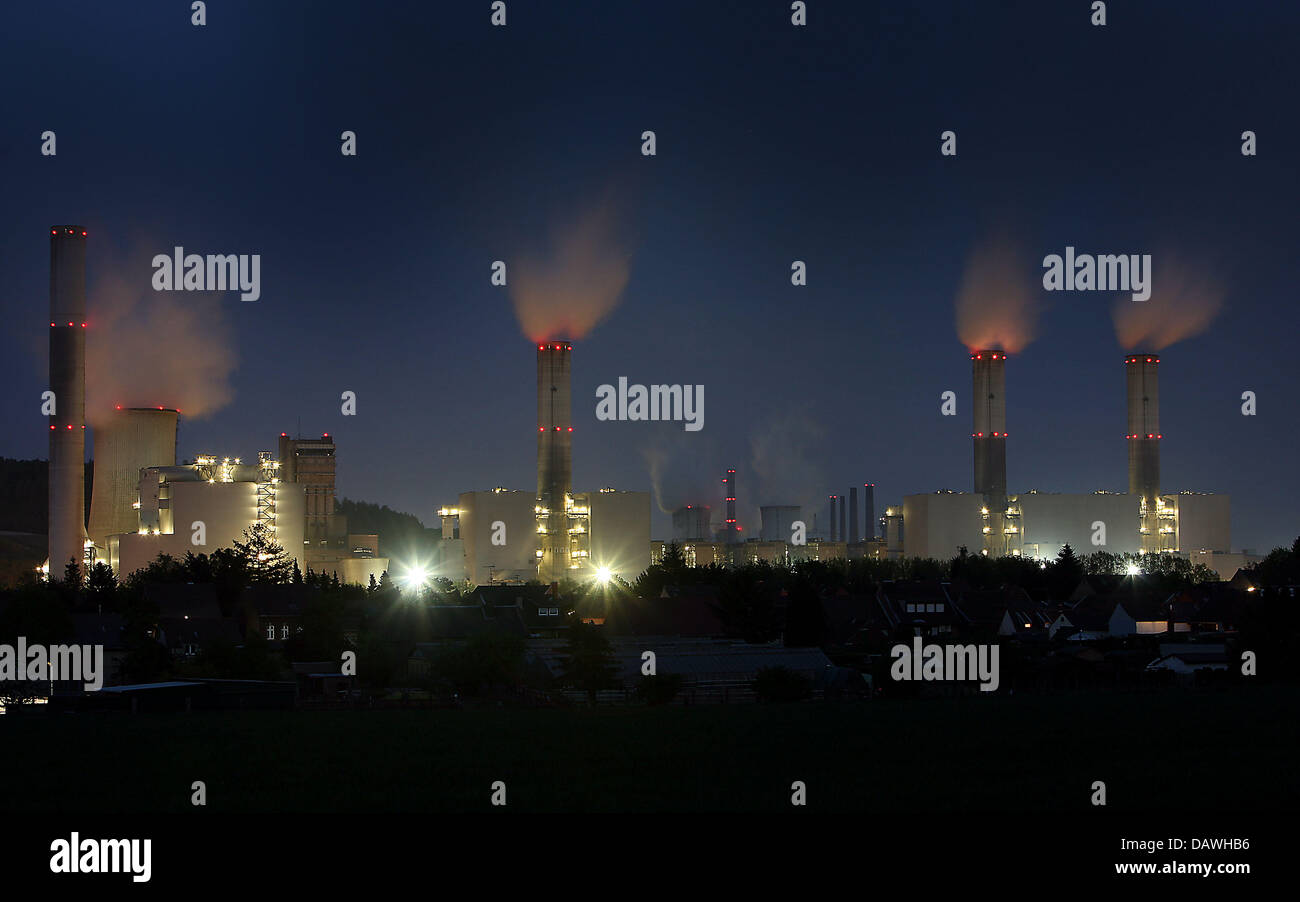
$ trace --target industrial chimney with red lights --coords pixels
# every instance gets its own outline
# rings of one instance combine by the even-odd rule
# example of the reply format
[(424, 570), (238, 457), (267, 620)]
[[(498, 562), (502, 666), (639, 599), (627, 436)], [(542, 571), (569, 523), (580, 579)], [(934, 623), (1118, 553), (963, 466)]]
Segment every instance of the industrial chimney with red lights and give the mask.
[(51, 226), (50, 247), (50, 310), (49, 387), (54, 397), (54, 413), (49, 417), (48, 536), (49, 574), (51, 579), (62, 579), (68, 562), (73, 562), (83, 570), (87, 536), (85, 524), (85, 308), (85, 257), (86, 231), (79, 226)]
[(537, 499), (539, 535), (538, 575), (542, 582), (552, 584), (567, 576), (571, 565), (570, 554), (568, 505), (571, 494), (572, 464), (572, 436), (570, 364), (572, 345), (562, 340), (537, 344), (537, 408), (538, 438), (537, 453), (538, 477)]

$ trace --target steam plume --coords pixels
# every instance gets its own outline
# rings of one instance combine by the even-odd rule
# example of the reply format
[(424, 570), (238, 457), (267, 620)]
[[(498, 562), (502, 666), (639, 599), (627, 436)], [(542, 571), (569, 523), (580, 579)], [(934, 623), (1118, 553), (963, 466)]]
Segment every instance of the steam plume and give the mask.
[(234, 395), (230, 379), (237, 361), (223, 309), (230, 299), (206, 292), (158, 292), (151, 289), (150, 268), (135, 261), (151, 260), (152, 254), (131, 254), (132, 266), (99, 267), (87, 297), (89, 326), (86, 338), (86, 416), (92, 425), (104, 422), (116, 405), (177, 407), (186, 418), (207, 416), (229, 403)]
[(1020, 247), (1008, 237), (1000, 235), (983, 241), (973, 249), (968, 259), (956, 303), (956, 328), (961, 341), (971, 349), (1000, 348), (1012, 353), (1020, 352), (1035, 337), (1039, 308), (1035, 269)]
[(1134, 302), (1127, 293), (1116, 300), (1113, 315), (1117, 338), (1124, 349), (1132, 349), (1140, 345), (1147, 350), (1160, 350), (1206, 330), (1221, 309), (1226, 293), (1224, 283), (1206, 268), (1197, 266), (1174, 254), (1165, 253), (1152, 256), (1151, 297), (1144, 302)]
[(550, 256), (543, 258), (525, 256), (513, 265), (508, 277), (513, 304), (522, 330), (533, 342), (554, 338), (580, 339), (615, 307), (628, 281), (630, 255), (620, 246), (616, 211), (612, 201), (605, 200), (554, 232)]

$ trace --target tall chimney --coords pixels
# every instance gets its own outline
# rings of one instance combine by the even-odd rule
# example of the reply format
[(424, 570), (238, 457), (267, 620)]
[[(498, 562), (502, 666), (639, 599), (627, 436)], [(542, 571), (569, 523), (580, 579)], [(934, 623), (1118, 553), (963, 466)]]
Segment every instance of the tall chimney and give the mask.
[(875, 519), (874, 496), (874, 484), (869, 483), (864, 484), (865, 494), (865, 515), (864, 532), (867, 538), (872, 539), (876, 538), (877, 534), (877, 525)]
[(997, 349), (981, 349), (972, 354), (972, 383), (974, 463), (974, 492), (984, 496), (985, 517), (984, 550), (991, 556), (1005, 554), (1004, 514), (1006, 509), (1006, 454), (1005, 353)]
[(538, 345), (537, 358), (538, 487), (537, 494), (539, 541), (538, 574), (542, 583), (555, 583), (568, 575), (571, 563), (567, 501), (571, 493), (572, 440), (570, 363), (572, 344), (553, 340)]
[(1154, 354), (1133, 354), (1126, 356), (1128, 444), (1129, 476), (1129, 493), (1140, 501), (1139, 517), (1143, 552), (1160, 550), (1159, 526), (1157, 512), (1160, 477), (1159, 443), (1162, 437), (1159, 424), (1158, 356)]
[(833, 542), (837, 541), (837, 504), (838, 496), (834, 495), (830, 495), (830, 541)]
[(736, 470), (728, 469), (723, 481), (726, 493), (726, 520), (724, 528), (725, 542), (731, 544), (738, 541), (738, 524), (736, 516)]
[(839, 541), (843, 542), (847, 541), (846, 519), (847, 507), (847, 499), (843, 496), (839, 496)]
[(849, 515), (849, 542), (855, 544), (860, 541), (859, 518), (858, 491), (856, 487), (851, 487), (849, 493), (850, 514)]
[(84, 475), (85, 453), (84, 412), (85, 363), (85, 230), (78, 225), (51, 226), (49, 384), (54, 396), (54, 413), (49, 419), (49, 502), (48, 535), (49, 575), (52, 580), (62, 579), (68, 561), (74, 561), (82, 572), (86, 540)]

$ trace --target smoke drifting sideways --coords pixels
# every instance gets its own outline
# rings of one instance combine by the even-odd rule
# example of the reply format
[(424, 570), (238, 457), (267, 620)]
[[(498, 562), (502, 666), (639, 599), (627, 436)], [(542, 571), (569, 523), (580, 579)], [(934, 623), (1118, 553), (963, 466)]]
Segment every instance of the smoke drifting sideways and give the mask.
[(682, 436), (675, 436), (661, 441), (642, 450), (650, 475), (655, 502), (662, 513), (669, 513), (688, 505), (713, 505), (715, 516), (718, 510), (717, 504), (722, 495), (718, 482), (719, 476), (708, 470), (705, 462), (720, 459), (712, 443), (706, 440), (704, 448)]
[[(824, 440), (827, 434), (819, 423), (802, 410), (769, 410), (762, 427), (750, 435), (750, 465), (754, 484), (749, 496), (753, 501), (753, 517), (761, 505), (800, 505), (804, 510), (805, 520), (811, 530), (813, 518), (824, 498), (823, 488), (828, 484), (824, 470), (819, 462), (825, 458)], [(753, 532), (758, 532), (758, 520), (753, 519)]]
[[(92, 426), (104, 424), (116, 407), (176, 407), (187, 418), (201, 418), (222, 408), (234, 398), (231, 379), (237, 360), (230, 329), (224, 317), (224, 296), (210, 292), (162, 292), (152, 290), (150, 269), (138, 265), (100, 268), (87, 294), (89, 328), (86, 337), (86, 418)], [(131, 254), (132, 261), (151, 259), (151, 255)]]
[(1029, 258), (1015, 241), (1003, 234), (978, 243), (968, 257), (955, 306), (956, 327), (960, 340), (971, 350), (997, 348), (1013, 353), (1019, 352), (1035, 338), (1040, 308), (1037, 273)]
[(1226, 294), (1225, 282), (1206, 266), (1189, 263), (1184, 257), (1174, 253), (1152, 254), (1150, 274), (1151, 296), (1145, 301), (1133, 301), (1127, 292), (1116, 299), (1113, 316), (1117, 338), (1122, 348), (1132, 350), (1140, 346), (1144, 350), (1159, 351), (1175, 343), (1194, 336), (1208, 329), (1222, 307)]
[(524, 334), (534, 342), (557, 338), (578, 339), (589, 333), (616, 306), (629, 279), (631, 255), (622, 245), (619, 235), (618, 212), (613, 202), (607, 198), (553, 231), (549, 257), (524, 255), (509, 268), (507, 282), (518, 321)]

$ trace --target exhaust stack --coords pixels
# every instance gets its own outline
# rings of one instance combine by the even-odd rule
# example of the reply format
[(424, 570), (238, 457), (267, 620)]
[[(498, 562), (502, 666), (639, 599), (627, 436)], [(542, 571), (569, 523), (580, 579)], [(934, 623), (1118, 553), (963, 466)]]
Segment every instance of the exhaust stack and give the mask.
[(1158, 511), (1160, 488), (1160, 465), (1159, 444), (1162, 437), (1159, 424), (1158, 356), (1154, 354), (1131, 354), (1126, 357), (1127, 403), (1129, 479), (1129, 493), (1139, 500), (1140, 530), (1143, 552), (1161, 551)]
[(563, 341), (550, 341), (538, 344), (537, 357), (538, 488), (537, 493), (538, 537), (539, 541), (538, 572), (542, 582), (552, 584), (568, 575), (571, 565), (568, 506), (571, 495), (572, 439), (570, 362), (572, 345)]
[(49, 574), (52, 581), (62, 579), (67, 564), (74, 561), (83, 576), (86, 540), (84, 473), (85, 454), (84, 409), (85, 370), (85, 256), (86, 232), (80, 225), (51, 226), (50, 247), (50, 309), (49, 386), (54, 395), (54, 414), (49, 417), (48, 538)]
[(981, 349), (972, 354), (972, 381), (974, 468), (974, 492), (984, 496), (984, 552), (991, 556), (1007, 554), (1005, 513), (1007, 508), (1005, 370), (1006, 353), (998, 349)]

